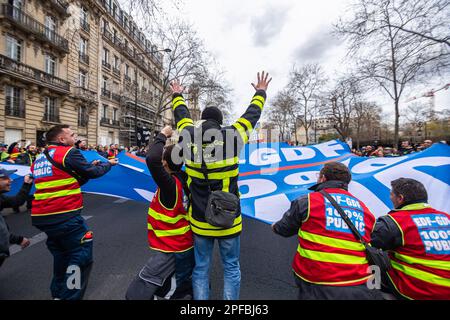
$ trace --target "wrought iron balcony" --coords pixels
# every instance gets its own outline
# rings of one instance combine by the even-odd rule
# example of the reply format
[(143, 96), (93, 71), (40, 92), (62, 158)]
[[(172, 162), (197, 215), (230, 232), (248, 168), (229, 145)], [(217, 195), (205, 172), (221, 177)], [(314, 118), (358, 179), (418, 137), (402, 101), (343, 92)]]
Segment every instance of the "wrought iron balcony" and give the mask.
[(75, 86), (73, 95), (77, 98), (86, 101), (93, 102), (97, 101), (97, 93), (86, 88), (82, 87), (76, 87)]
[(102, 61), (102, 66), (108, 69), (109, 71), (111, 68), (111, 64), (105, 61)]
[(79, 57), (80, 61), (84, 63), (89, 65), (89, 57), (86, 53), (80, 52), (79, 53)]
[(16, 117), (21, 118), (25, 118), (25, 100), (23, 99), (18, 99), (14, 97), (8, 96), (6, 97), (5, 110), (5, 115), (8, 116)]
[(39, 40), (44, 41), (48, 43), (56, 49), (61, 51), (65, 53), (69, 53), (68, 40), (58, 35), (55, 31), (50, 29), (30, 16), (20, 9), (8, 4), (1, 4), (1, 14), (2, 18), (9, 20), (13, 24), (27, 33), (33, 33)]
[(112, 120), (112, 125), (114, 126), (118, 126), (116, 127), (120, 126), (120, 121), (118, 120)]
[(57, 91), (65, 93), (69, 93), (70, 89), (70, 85), (69, 82), (37, 69), (2, 55), (0, 55), (0, 74), (4, 74), (9, 75), (13, 77), (18, 78), (23, 81), (34, 83), (39, 85), (48, 87)]
[(129, 82), (131, 82), (131, 78), (127, 75), (124, 75), (124, 81)]
[(111, 119), (107, 118), (101, 118), (100, 123), (100, 125), (111, 125)]
[(85, 20), (80, 19), (82, 20), (80, 20), (80, 25), (81, 29), (87, 32), (88, 34), (90, 31), (90, 27), (89, 23)]
[(111, 96), (111, 91), (108, 90), (104, 88), (102, 88), (101, 93), (102, 96), (105, 97), (109, 98), (110, 100)]
[(67, 1), (63, 0), (51, 0), (51, 2), (53, 5), (53, 7), (52, 8), (56, 10), (59, 13), (66, 17), (70, 16), (70, 15), (67, 10), (69, 6), (69, 4)]
[(105, 38), (111, 42), (113, 42), (113, 36), (111, 32), (106, 29), (103, 29), (103, 30), (102, 34), (104, 38)]
[(119, 102), (121, 101), (121, 96), (120, 94), (112, 93), (111, 96), (112, 100)]
[(112, 69), (113, 73), (119, 76), (120, 77), (121, 72), (119, 71), (121, 70), (114, 67)]

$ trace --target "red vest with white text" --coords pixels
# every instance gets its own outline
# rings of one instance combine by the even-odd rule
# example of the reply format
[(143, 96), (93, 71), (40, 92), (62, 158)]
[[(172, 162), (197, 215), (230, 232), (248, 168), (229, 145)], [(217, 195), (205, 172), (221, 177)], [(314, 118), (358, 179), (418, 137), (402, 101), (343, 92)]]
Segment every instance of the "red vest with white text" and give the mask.
[[(293, 269), (296, 275), (303, 280), (314, 284), (336, 286), (348, 286), (364, 284), (371, 275), (368, 271), (368, 263), (364, 247), (355, 237), (338, 212), (324, 196), (318, 192), (308, 194), (309, 207), (308, 216), (303, 222), (299, 230), (299, 244), (293, 263)], [(370, 243), (371, 235), (375, 222), (375, 218), (365, 204), (343, 189), (331, 188), (325, 190), (332, 196), (347, 214), (366, 242)]]
[(389, 212), (389, 217), (393, 219), (402, 232), (403, 242), (402, 246), (390, 252), (391, 264), (392, 268), (388, 272), (389, 277), (398, 292), (403, 296), (410, 299), (450, 299), (450, 215), (436, 210), (423, 204), (413, 204), (401, 210)]
[[(83, 201), (80, 186), (77, 180), (69, 174), (55, 167), (49, 162), (44, 154), (40, 154), (31, 167), (31, 171), (33, 174), (36, 191), (35, 190), (34, 199), (32, 203), (32, 216), (44, 216), (60, 214), (81, 209), (83, 206)], [(49, 155), (59, 164), (64, 165), (64, 160), (72, 147), (68, 146), (48, 146)]]

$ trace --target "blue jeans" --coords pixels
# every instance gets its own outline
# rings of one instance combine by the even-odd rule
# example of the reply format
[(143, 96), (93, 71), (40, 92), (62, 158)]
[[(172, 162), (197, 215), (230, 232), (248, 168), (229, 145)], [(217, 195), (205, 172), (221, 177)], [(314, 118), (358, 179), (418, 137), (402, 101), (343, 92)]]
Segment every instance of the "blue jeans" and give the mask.
[(238, 300), (239, 298), (241, 274), (239, 261), (240, 255), (240, 236), (227, 239), (202, 237), (194, 234), (195, 265), (192, 277), (194, 300), (209, 300), (209, 273), (214, 244), (214, 241), (217, 240), (219, 245), (220, 254), (224, 272), (224, 277), (223, 300)]
[(179, 253), (175, 253), (175, 272), (176, 278), (177, 288), (185, 288), (184, 290), (190, 291), (192, 286), (191, 281), (192, 283), (192, 274), (195, 263), (194, 256), (194, 249), (191, 249), (184, 252)]
[(39, 226), (38, 228), (47, 234), (48, 238), (46, 243), (49, 250), (54, 257), (53, 272), (53, 276), (50, 288), (52, 297), (64, 300), (79, 300), (83, 298), (93, 261), (93, 242), (83, 238), (88, 231), (84, 218), (79, 215), (59, 224), (46, 226)]

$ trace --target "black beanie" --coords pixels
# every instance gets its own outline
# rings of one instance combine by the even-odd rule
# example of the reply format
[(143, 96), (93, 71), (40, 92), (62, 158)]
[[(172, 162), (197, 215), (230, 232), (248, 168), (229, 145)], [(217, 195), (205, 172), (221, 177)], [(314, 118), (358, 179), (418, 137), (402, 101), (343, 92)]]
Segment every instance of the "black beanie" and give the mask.
[(223, 122), (223, 115), (219, 108), (215, 107), (208, 107), (203, 110), (201, 117), (202, 120), (213, 120), (217, 121), (221, 126)]

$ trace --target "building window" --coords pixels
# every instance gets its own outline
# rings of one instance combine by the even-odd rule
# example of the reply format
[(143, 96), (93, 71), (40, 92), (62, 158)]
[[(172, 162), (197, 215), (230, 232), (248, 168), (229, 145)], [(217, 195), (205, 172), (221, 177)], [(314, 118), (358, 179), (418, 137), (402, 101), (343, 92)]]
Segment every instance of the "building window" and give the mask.
[(88, 23), (89, 21), (89, 17), (88, 10), (86, 8), (82, 6), (80, 10), (80, 20), (82, 24), (83, 25)]
[(107, 77), (103, 77), (103, 79), (102, 86), (103, 90), (107, 90), (108, 77), (107, 79)]
[(129, 66), (127, 63), (125, 66), (125, 74), (128, 78), (129, 76)]
[(107, 119), (108, 117), (108, 105), (103, 104), (105, 105), (103, 105), (102, 113), (102, 117), (103, 119)]
[(54, 56), (47, 54), (45, 56), (45, 72), (50, 74), (52, 75), (56, 75), (56, 59)]
[(87, 88), (88, 86), (88, 75), (87, 71), (81, 70), (79, 72), (79, 86), (83, 88)]
[(114, 57), (114, 68), (117, 70), (119, 70), (120, 66), (120, 61), (119, 56), (118, 58), (115, 54)]
[(6, 86), (6, 90), (5, 91), (6, 95), (5, 99), (5, 112), (7, 116), (11, 116), (16, 117), (25, 118), (25, 106), (24, 101), (22, 97), (22, 92), (24, 91), (20, 88), (8, 86)]
[(52, 39), (55, 37), (56, 26), (56, 22), (55, 18), (49, 15), (48, 14), (45, 18), (45, 28), (46, 26), (45, 33), (47, 37), (47, 38)]
[(114, 108), (113, 111), (113, 119), (111, 120), (116, 121), (118, 120), (117, 114), (118, 116), (118, 109)]
[(9, 35), (7, 35), (6, 38), (6, 42), (7, 56), (12, 59), (17, 61), (21, 61), (22, 47), (22, 41), (16, 38)]
[(87, 115), (86, 108), (85, 106), (81, 106), (78, 111), (78, 126), (81, 127), (87, 127)]
[(109, 50), (105, 48), (103, 48), (103, 62), (105, 63), (109, 63)]
[(88, 50), (88, 40), (85, 39), (81, 37), (80, 40), (80, 53), (84, 55), (86, 55)]
[(59, 115), (56, 102), (56, 98), (52, 97), (47, 97), (46, 95), (45, 100), (45, 106), (44, 120), (50, 122), (59, 122)]

